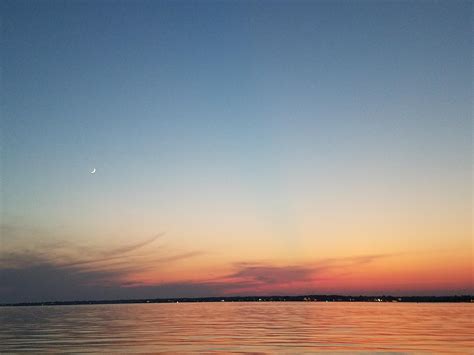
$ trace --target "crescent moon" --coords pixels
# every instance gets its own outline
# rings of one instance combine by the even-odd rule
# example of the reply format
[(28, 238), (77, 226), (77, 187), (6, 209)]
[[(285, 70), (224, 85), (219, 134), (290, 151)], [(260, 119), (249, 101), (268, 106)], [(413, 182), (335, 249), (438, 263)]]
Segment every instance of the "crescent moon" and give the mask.
[(96, 168), (93, 168), (93, 170), (89, 172), (92, 174), (94, 174), (96, 172)]

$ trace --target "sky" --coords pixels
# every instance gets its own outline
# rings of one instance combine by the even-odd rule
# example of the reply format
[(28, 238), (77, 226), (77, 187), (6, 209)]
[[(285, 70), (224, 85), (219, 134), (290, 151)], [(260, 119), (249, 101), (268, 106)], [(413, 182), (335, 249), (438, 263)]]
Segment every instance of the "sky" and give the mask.
[(1, 98), (0, 303), (88, 299), (337, 293), (341, 294), (444, 295), (473, 293), (472, 181), (472, 3), (468, 1), (104, 1), (5, 1), (1, 2)]

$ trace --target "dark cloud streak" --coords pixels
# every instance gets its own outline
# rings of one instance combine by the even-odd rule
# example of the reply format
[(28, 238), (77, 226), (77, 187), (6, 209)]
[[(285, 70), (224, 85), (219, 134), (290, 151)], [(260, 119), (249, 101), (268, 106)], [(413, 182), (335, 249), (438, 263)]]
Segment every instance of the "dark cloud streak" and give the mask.
[[(2, 255), (3, 265), (7, 262), (14, 266), (0, 268), (0, 302), (27, 302), (40, 301), (132, 298), (189, 297), (278, 293), (282, 292), (288, 294), (303, 291), (314, 292), (318, 291), (318, 283), (338, 277), (337, 273), (345, 273), (358, 266), (370, 263), (378, 259), (390, 257), (392, 255), (369, 255), (353, 257), (327, 259), (316, 262), (293, 265), (275, 265), (269, 262), (252, 263), (244, 262), (234, 264), (234, 271), (217, 278), (150, 285), (137, 283), (127, 277), (128, 273), (138, 271), (144, 266), (133, 263), (133, 258), (120, 263), (120, 258), (127, 253), (149, 244), (159, 237), (155, 237), (133, 245), (115, 249), (108, 257), (59, 264), (55, 258), (48, 259), (46, 254), (30, 252), (24, 253), (9, 253)], [(164, 256), (160, 256), (148, 261), (147, 267), (154, 268), (163, 263), (169, 263), (194, 257), (202, 253), (192, 251)], [(111, 264), (101, 267), (93, 267), (95, 263), (105, 262), (118, 260), (117, 265)]]
[(107, 251), (107, 255), (112, 256), (118, 255), (122, 255), (133, 251), (152, 243), (164, 235), (164, 233), (160, 233), (148, 239), (134, 244), (133, 244), (117, 248), (110, 251)]
[[(121, 297), (126, 294), (140, 296), (140, 291), (121, 286), (127, 282), (128, 274), (154, 268), (161, 264), (175, 262), (200, 255), (200, 251), (194, 251), (178, 253), (166, 253), (163, 249), (157, 252), (138, 255), (133, 253), (157, 240), (164, 233), (160, 233), (146, 240), (109, 250), (95, 250), (88, 247), (77, 246), (67, 242), (49, 243), (47, 248), (36, 248), (32, 246), (22, 250), (2, 250), (0, 254), (0, 302), (20, 302), (74, 299), (98, 299), (110, 297)], [(148, 289), (144, 286), (139, 286), (140, 290)]]

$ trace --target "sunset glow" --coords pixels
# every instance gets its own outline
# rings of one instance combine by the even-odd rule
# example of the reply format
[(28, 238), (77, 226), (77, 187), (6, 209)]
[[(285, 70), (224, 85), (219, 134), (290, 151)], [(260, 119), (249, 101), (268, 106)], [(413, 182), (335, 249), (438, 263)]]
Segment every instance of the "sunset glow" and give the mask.
[(2, 61), (0, 302), (247, 295), (341, 294), (346, 295), (457, 295), (473, 293), (472, 184), (472, 41), (470, 5), (466, 2), (298, 2), (272, 1), (174, 2), (162, 1), (116, 2), (46, 2), (3, 1)]

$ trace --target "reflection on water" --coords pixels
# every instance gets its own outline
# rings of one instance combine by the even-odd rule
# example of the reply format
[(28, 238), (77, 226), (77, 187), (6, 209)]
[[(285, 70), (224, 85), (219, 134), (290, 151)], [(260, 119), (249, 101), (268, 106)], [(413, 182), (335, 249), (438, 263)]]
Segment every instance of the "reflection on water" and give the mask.
[(395, 352), (470, 352), (474, 350), (473, 327), (473, 304), (333, 303), (308, 302), (276, 303), (210, 303), (149, 304), (29, 307), (0, 308), (0, 352), (30, 351), (35, 352), (53, 351), (90, 352), (249, 352), (272, 353), (276, 352), (297, 353), (320, 351), (339, 351), (362, 352), (378, 351)]

